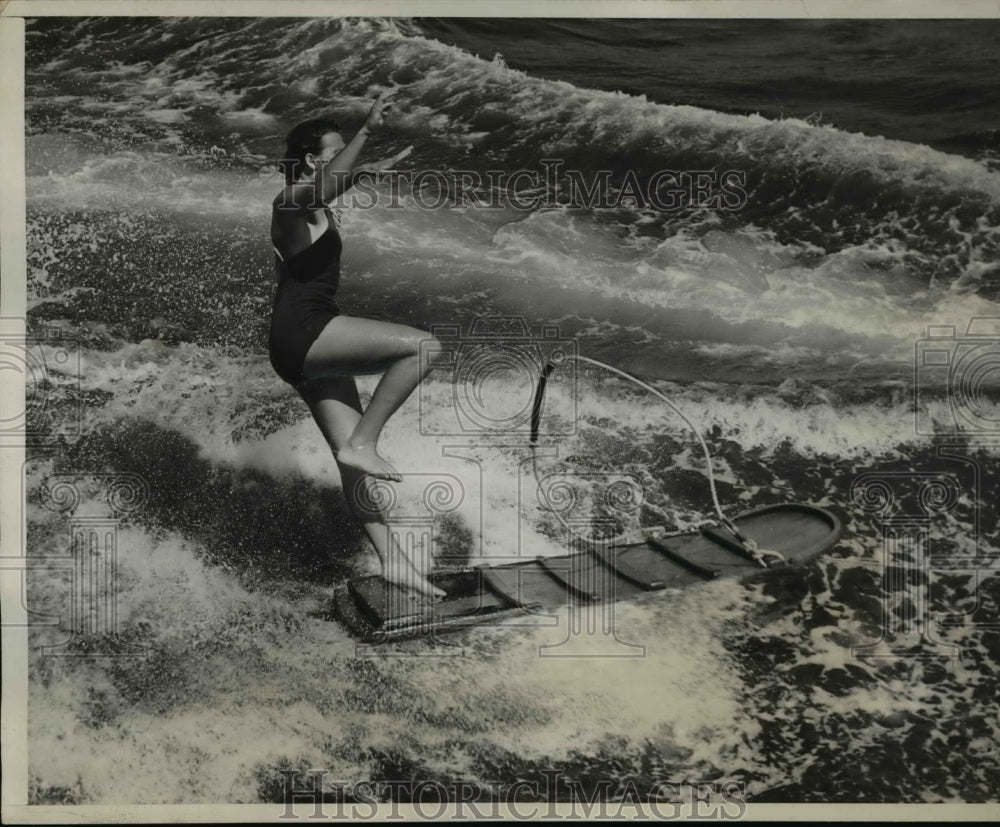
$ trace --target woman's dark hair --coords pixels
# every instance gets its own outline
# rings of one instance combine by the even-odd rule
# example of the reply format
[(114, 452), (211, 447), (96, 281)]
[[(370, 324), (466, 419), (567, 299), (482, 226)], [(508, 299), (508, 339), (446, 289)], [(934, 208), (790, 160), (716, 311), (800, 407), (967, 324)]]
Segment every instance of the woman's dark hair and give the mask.
[(340, 132), (342, 128), (339, 123), (330, 117), (320, 117), (303, 122), (295, 126), (287, 135), (285, 152), (279, 166), (283, 173), (287, 184), (292, 184), (305, 164), (305, 156), (310, 153), (317, 154), (322, 150), (321, 140), (324, 135), (330, 132)]

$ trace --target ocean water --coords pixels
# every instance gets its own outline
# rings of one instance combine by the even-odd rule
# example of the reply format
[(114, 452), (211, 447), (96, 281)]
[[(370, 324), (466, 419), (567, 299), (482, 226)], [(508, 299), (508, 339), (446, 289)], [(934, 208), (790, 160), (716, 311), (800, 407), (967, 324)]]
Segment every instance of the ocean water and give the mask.
[[(66, 555), (71, 522), (52, 503), (52, 479), (73, 479), (81, 513), (102, 514), (107, 479), (141, 479), (142, 506), (116, 512), (118, 636), (74, 635), (69, 651), (145, 651), (146, 658), (47, 658), (41, 648), (65, 639), (65, 628), (33, 629), (29, 736), (33, 802), (115, 803), (280, 802), (280, 769), (326, 767), (338, 781), (432, 780), (511, 784), (556, 769), (588, 790), (608, 779), (611, 797), (661, 781), (739, 782), (749, 801), (928, 802), (997, 800), (998, 535), (1000, 398), (1000, 172), (997, 152), (996, 21), (603, 21), (599, 20), (33, 19), (27, 26), (28, 325), (48, 369), (30, 410), (45, 435), (29, 450), (26, 496), (30, 554)], [(375, 569), (373, 556), (342, 503), (338, 473), (304, 405), (271, 371), (264, 346), (274, 282), (267, 228), (284, 132), (314, 113), (335, 113), (349, 132), (360, 124), (375, 92), (399, 87), (390, 126), (367, 142), (366, 159), (414, 146), (394, 206), (390, 181), (379, 182), (375, 208), (342, 205), (344, 312), (419, 325), (457, 325), (475, 352), (474, 319), (518, 319), (527, 340), (555, 341), (657, 384), (708, 439), (721, 502), (729, 514), (780, 501), (813, 502), (839, 515), (846, 532), (832, 553), (801, 574), (749, 584), (715, 583), (619, 607), (618, 635), (647, 647), (640, 660), (598, 658), (605, 637), (570, 640), (576, 659), (538, 657), (564, 630), (513, 625), (394, 645), (362, 657), (326, 608), (334, 583)], [(457, 396), (452, 376), (436, 371), (386, 428), (384, 451), (409, 478), (397, 491), (399, 513), (412, 513), (428, 479), (462, 480), (462, 501), (434, 519), (443, 555), (498, 561), (518, 546), (533, 554), (560, 554), (564, 538), (530, 489), (523, 435), (469, 430), (468, 415), (504, 422), (530, 401), (530, 377), (510, 368), (482, 374), (477, 396)], [(588, 486), (624, 473), (640, 483), (644, 507), (614, 516), (624, 528), (656, 524), (687, 530), (712, 513), (708, 479), (690, 432), (656, 399), (598, 369), (567, 367), (547, 398), (544, 467)], [(478, 173), (488, 210), (457, 200), (430, 210), (436, 176), (413, 186), (417, 171)], [(73, 588), (69, 578), (40, 573), (29, 582), (32, 609), (57, 614)], [(488, 176), (520, 170), (538, 206), (518, 209)], [(573, 176), (589, 184), (607, 170), (607, 201), (598, 207), (572, 195)], [(669, 208), (649, 198), (648, 182), (668, 170), (677, 186)], [(703, 172), (708, 200), (690, 185)], [(562, 162), (547, 180), (543, 160)]]

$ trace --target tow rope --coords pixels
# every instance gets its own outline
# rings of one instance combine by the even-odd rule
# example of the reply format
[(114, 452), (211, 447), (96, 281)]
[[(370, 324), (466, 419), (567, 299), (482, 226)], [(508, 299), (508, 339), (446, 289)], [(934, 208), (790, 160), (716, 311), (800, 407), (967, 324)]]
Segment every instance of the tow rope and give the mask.
[[(717, 495), (710, 451), (700, 432), (687, 416), (665, 395), (645, 382), (617, 368), (594, 359), (578, 355), (566, 355), (562, 361), (572, 360), (588, 363), (608, 371), (637, 385), (655, 396), (668, 405), (687, 425), (697, 438), (704, 453), (710, 490), (715, 511), (718, 517), (718, 523), (734, 535), (752, 560), (762, 567), (768, 568), (770, 558), (784, 563), (784, 557), (778, 552), (759, 548), (757, 542), (743, 534), (733, 521), (724, 514)], [(541, 372), (532, 407), (530, 426), (530, 440), (532, 451), (534, 475), (548, 507), (566, 529), (572, 531), (557, 509), (553, 508), (542, 488), (539, 478), (537, 463), (537, 443), (545, 391), (549, 376), (559, 366), (553, 361), (548, 361)]]

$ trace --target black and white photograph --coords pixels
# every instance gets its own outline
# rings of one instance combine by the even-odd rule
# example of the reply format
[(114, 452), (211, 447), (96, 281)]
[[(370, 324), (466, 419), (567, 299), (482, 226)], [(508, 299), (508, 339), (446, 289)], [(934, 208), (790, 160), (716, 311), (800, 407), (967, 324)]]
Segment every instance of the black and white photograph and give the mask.
[(948, 10), (896, 4), (652, 2), (640, 3), (240, 3), (14, 2), (2, 9), (2, 309), (0, 315), (4, 740), (4, 822), (487, 820), (997, 819), (1000, 775), (1000, 17), (995, 3), (968, 2)]

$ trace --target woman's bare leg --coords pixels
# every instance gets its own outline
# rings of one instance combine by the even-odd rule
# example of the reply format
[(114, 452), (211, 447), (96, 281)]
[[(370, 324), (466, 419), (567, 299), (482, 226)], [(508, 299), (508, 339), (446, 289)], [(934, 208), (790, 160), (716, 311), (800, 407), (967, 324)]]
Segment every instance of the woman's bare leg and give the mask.
[(378, 439), (387, 420), (410, 395), (427, 373), (440, 353), (439, 342), (423, 331), (404, 325), (346, 316), (337, 316), (329, 322), (307, 353), (303, 369), (306, 379), (362, 374), (385, 371), (373, 394), (371, 401), (345, 442), (339, 446), (337, 454), (338, 463), (382, 479), (398, 481), (402, 478), (393, 466), (378, 454)]
[[(410, 559), (400, 544), (392, 542), (387, 515), (376, 505), (378, 497), (371, 495), (365, 496), (365, 487), (373, 483), (366, 473), (338, 461), (344, 494), (349, 506), (361, 521), (382, 563), (383, 577), (388, 581), (429, 596), (444, 596), (444, 592), (427, 581), (416, 562)], [(321, 431), (336, 457), (347, 442), (363, 416), (355, 382), (352, 377), (337, 377), (310, 381), (300, 391)]]

